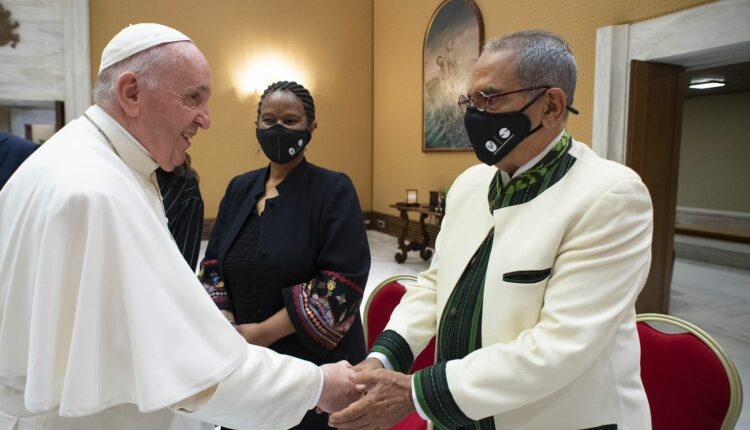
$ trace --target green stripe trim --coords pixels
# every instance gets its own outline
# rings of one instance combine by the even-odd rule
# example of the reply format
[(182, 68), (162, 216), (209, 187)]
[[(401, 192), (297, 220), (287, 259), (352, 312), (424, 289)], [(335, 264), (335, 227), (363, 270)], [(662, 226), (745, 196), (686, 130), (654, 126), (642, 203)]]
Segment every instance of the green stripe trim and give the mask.
[(416, 372), (413, 379), (415, 393), (420, 407), (437, 429), (455, 429), (470, 425), (474, 422), (460, 410), (453, 397), (448, 386), (446, 371), (446, 363), (443, 362)]
[(493, 243), (494, 229), (492, 229), (473, 257), (471, 262), (459, 280), (457, 285), (452, 292), (443, 311), (438, 331), (438, 339), (437, 358), (438, 362), (462, 358), (477, 349), (481, 348), (481, 326), (483, 295), (486, 272)]
[[(490, 211), (526, 203), (537, 197), (561, 179), (573, 165), (576, 159), (569, 154), (572, 144), (572, 139), (566, 130), (550, 152), (538, 163), (529, 170), (510, 180), (506, 186), (499, 189), (493, 183), (490, 187)], [(499, 170), (497, 176), (501, 175)]]
[(414, 361), (414, 356), (409, 345), (403, 337), (393, 330), (385, 330), (377, 338), (370, 352), (377, 352), (385, 355), (395, 370), (402, 373), (408, 373), (413, 365)]

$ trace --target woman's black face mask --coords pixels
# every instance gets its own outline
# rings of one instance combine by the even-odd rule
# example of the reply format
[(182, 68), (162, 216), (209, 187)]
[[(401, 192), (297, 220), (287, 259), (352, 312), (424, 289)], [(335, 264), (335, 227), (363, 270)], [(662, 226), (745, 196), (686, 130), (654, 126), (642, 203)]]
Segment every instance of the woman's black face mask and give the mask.
[(289, 162), (300, 152), (304, 149), (311, 139), (311, 133), (308, 129), (302, 130), (292, 130), (287, 128), (280, 124), (277, 124), (265, 129), (256, 128), (256, 137), (265, 155), (272, 161), (279, 164), (285, 164)]

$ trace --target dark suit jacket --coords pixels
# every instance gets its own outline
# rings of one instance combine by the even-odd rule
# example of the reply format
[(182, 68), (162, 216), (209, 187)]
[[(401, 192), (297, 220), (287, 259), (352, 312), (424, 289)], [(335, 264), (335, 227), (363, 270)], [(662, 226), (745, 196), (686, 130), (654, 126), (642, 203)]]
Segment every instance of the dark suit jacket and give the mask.
[(192, 171), (181, 173), (166, 172), (158, 167), (156, 174), (168, 222), (168, 227), (180, 251), (192, 270), (195, 270), (198, 262), (204, 217), (204, 203), (200, 191), (197, 175)]
[(0, 132), (0, 188), (1, 190), (10, 177), (23, 162), (27, 158), (39, 147), (32, 142), (9, 133)]
[[(277, 187), (279, 196), (266, 201), (256, 260), (256, 283), (263, 291), (259, 298), (250, 321), (237, 321), (237, 323), (261, 322), (286, 306), (296, 330), (295, 334), (286, 337), (271, 345), (272, 350), (318, 363), (347, 359), (354, 364), (365, 357), (364, 338), (358, 308), (370, 268), (370, 257), (361, 208), (351, 180), (344, 174), (320, 168), (303, 160)], [(263, 168), (235, 177), (230, 183), (220, 205), (217, 221), (212, 231), (203, 264), (203, 270), (207, 271), (206, 262), (215, 262), (220, 276), (226, 282), (223, 266), (227, 253), (256, 205), (258, 197), (264, 193), (269, 168)], [(333, 350), (323, 347), (300, 307), (299, 288), (292, 287), (312, 281), (324, 286), (332, 278), (336, 281), (338, 297), (333, 301), (333, 314), (338, 317), (336, 305), (342, 302), (355, 317), (354, 323)], [(225, 287), (231, 300), (231, 284), (227, 282)]]

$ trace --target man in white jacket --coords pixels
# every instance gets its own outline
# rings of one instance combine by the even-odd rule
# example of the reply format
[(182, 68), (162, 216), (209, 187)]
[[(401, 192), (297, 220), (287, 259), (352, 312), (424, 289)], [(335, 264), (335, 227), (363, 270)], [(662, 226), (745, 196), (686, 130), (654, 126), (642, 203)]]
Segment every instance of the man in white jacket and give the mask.
[[(538, 430), (623, 429), (642, 430), (651, 428), (648, 403), (640, 377), (640, 350), (635, 321), (635, 301), (647, 278), (651, 256), (652, 213), (649, 192), (635, 173), (626, 167), (600, 158), (585, 145), (572, 139), (566, 129), (569, 112), (578, 113), (572, 106), (576, 82), (576, 64), (568, 45), (559, 36), (539, 30), (511, 34), (489, 41), (473, 69), (467, 94), (459, 98), (469, 139), (481, 164), (465, 170), (451, 187), (431, 267), (411, 285), (363, 364), (356, 380), (368, 394), (329, 420), (337, 428), (382, 429), (416, 410), (437, 428)], [(437, 336), (437, 363), (411, 376), (379, 368), (384, 367), (405, 373), (433, 336)]]
[(0, 429), (184, 429), (186, 417), (237, 428), (280, 429), (294, 426), (311, 407), (336, 411), (357, 395), (349, 379), (353, 372), (345, 362), (321, 367), (248, 344), (222, 316), (180, 254), (169, 232), (155, 174), (157, 166), (169, 172), (184, 161), (185, 153), (198, 129), (211, 126), (207, 103), (211, 93), (210, 70), (205, 58), (188, 37), (176, 30), (157, 24), (137, 24), (120, 31), (104, 49), (94, 99), (96, 104), (55, 134), (10, 180), (0, 193), (0, 334)]

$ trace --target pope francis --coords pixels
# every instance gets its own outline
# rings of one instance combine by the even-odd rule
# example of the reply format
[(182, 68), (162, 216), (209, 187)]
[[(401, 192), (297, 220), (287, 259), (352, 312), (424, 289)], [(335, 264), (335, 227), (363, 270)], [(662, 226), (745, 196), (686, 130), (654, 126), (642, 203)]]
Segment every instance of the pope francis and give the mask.
[(13, 175), (0, 194), (0, 420), (0, 429), (183, 429), (199, 420), (238, 428), (279, 429), (295, 425), (315, 405), (326, 411), (341, 409), (357, 394), (349, 381), (352, 371), (346, 362), (321, 367), (247, 344), (216, 308), (180, 254), (169, 233), (154, 171), (158, 166), (168, 171), (181, 164), (197, 130), (211, 126), (207, 103), (211, 91), (210, 72), (206, 59), (185, 34), (158, 24), (136, 24), (123, 29), (104, 47), (94, 98), (96, 104), (53, 136)]

